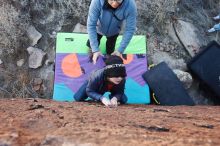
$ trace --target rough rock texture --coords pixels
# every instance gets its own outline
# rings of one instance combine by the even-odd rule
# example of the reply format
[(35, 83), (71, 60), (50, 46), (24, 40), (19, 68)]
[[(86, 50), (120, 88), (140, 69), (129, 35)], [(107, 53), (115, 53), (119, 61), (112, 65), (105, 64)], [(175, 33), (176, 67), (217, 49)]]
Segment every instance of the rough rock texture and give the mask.
[(72, 31), (76, 33), (78, 32), (79, 33), (87, 33), (87, 29), (86, 26), (83, 25), (79, 23), (78, 22), (75, 26), (74, 30)]
[(27, 50), (30, 56), (29, 57), (29, 63), (28, 61), (29, 65), (29, 68), (33, 68), (35, 69), (41, 66), (45, 55), (47, 54), (41, 50), (37, 48), (32, 47), (28, 47)]
[(25, 146), (23, 145), (34, 146), (38, 145), (41, 146), (77, 146), (91, 146), (96, 145), (109, 146), (124, 145), (129, 146), (140, 145), (179, 145), (177, 146), (186, 145), (196, 146), (199, 145), (209, 146), (220, 145), (220, 117), (219, 113), (220, 107), (216, 106), (209, 107), (207, 106), (177, 106), (172, 107), (168, 106), (128, 105), (119, 106), (118, 108), (106, 108), (102, 105), (98, 103), (73, 103), (57, 102), (44, 99), (0, 99), (0, 145), (15, 146)]
[(33, 26), (30, 26), (27, 31), (27, 34), (31, 42), (31, 46), (32, 46), (36, 45), (38, 41), (42, 36)]
[(171, 69), (177, 69), (186, 70), (186, 64), (184, 60), (182, 59), (176, 59), (168, 54), (169, 53), (159, 51), (158, 52), (153, 54), (152, 57), (152, 59), (155, 65), (161, 63), (159, 62), (164, 62), (162, 61), (166, 62)]
[(21, 60), (17, 61), (17, 66), (20, 67), (24, 64), (24, 59), (19, 59)]
[[(220, 125), (219, 106), (178, 106), (174, 107), (149, 105), (125, 105), (118, 108), (109, 109), (98, 103), (69, 103), (38, 99), (37, 97), (44, 98), (52, 98), (54, 75), (55, 45), (56, 34), (59, 32), (85, 32), (87, 27), (85, 27), (90, 0), (19, 0), (1, 0), (0, 5), (0, 122), (0, 146), (83, 146), (100, 145), (104, 146), (127, 145), (175, 145), (179, 146), (184, 145), (193, 145), (215, 146), (220, 145)], [(205, 32), (217, 22), (212, 21), (212, 17), (219, 13), (220, 0), (135, 0), (138, 8), (137, 29), (136, 34), (146, 35), (148, 47), (148, 62), (151, 64), (157, 64), (164, 60), (173, 69), (178, 69), (180, 73), (183, 71), (187, 71), (186, 62), (205, 45), (211, 40), (215, 40), (220, 43), (220, 32), (208, 34)], [(179, 74), (188, 89), (189, 92), (196, 104), (214, 104), (210, 99), (213, 96), (200, 89), (200, 84), (194, 78), (192, 85), (190, 75)], [(47, 54), (32, 60), (39, 63), (30, 67), (29, 60), (31, 56), (26, 49), (30, 47), (39, 48), (38, 52), (44, 52)], [(19, 97), (15, 99), (2, 99), (2, 97)], [(30, 31), (27, 28), (35, 28)]]
[[(54, 63), (55, 57), (55, 41), (57, 32), (69, 32), (78, 31), (85, 32), (85, 28), (81, 27), (77, 29), (76, 24), (86, 25), (87, 16), (90, 0), (49, 0), (45, 1), (39, 0), (22, 0), (18, 1), (14, 0), (2, 0), (0, 4), (0, 58), (1, 62), (0, 67), (0, 93), (1, 97), (18, 97), (34, 97), (51, 98), (53, 90)], [(194, 48), (197, 52), (201, 50), (200, 46), (206, 45), (211, 39), (220, 42), (219, 32), (207, 35), (205, 31), (216, 23), (211, 18), (219, 13), (219, 9), (220, 1), (218, 0), (135, 0), (138, 8), (137, 31), (134, 33), (148, 36), (148, 50), (149, 62), (156, 64), (151, 58), (159, 52), (166, 52), (172, 59), (170, 64), (174, 64), (178, 59), (183, 66), (177, 68), (185, 71), (186, 69), (183, 64), (190, 59), (190, 53)], [(27, 48), (33, 45), (47, 54), (41, 66), (35, 69), (31, 69), (28, 63), (29, 55), (26, 49)], [(35, 91), (32, 85), (32, 80), (35, 78), (41, 78), (43, 81), (42, 86), (42, 90)], [(194, 47), (194, 41), (190, 43), (184, 39), (191, 38), (198, 40), (199, 46)], [(31, 31), (27, 31), (29, 27), (37, 29), (30, 34)], [(176, 37), (179, 33), (180, 38)], [(179, 32), (175, 33), (174, 29)]]
[(191, 75), (187, 72), (182, 71), (177, 69), (176, 69), (172, 71), (174, 71), (174, 72), (182, 83), (183, 83), (185, 88), (188, 89), (191, 87), (193, 80)]

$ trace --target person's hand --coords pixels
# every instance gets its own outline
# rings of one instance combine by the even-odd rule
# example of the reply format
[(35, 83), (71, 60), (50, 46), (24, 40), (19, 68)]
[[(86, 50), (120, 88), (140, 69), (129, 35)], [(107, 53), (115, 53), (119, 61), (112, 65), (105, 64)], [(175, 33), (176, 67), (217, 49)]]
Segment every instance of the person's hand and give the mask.
[(99, 56), (103, 56), (101, 52), (99, 51), (93, 53), (93, 56), (92, 61), (93, 59), (93, 64), (97, 64), (96, 63)]
[(117, 101), (118, 101), (116, 97), (113, 97), (110, 101), (111, 103), (112, 108), (113, 107), (117, 107), (118, 105)]
[(103, 97), (102, 96), (101, 101), (106, 107), (111, 107), (111, 103), (109, 99), (105, 97)]
[(121, 54), (120, 52), (116, 50), (117, 51), (114, 51), (111, 55), (119, 56), (120, 58)]

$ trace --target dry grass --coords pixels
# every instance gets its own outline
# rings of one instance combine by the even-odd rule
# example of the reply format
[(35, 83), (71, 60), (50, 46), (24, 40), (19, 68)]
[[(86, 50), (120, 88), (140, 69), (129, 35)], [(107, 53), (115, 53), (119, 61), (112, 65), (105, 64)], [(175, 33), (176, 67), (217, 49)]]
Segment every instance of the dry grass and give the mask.
[(14, 97), (26, 98), (33, 96), (32, 90), (33, 89), (29, 88), (30, 84), (30, 78), (31, 80), (29, 73), (28, 74), (27, 70), (20, 70), (15, 73), (17, 74), (9, 72), (3, 69), (0, 69), (1, 77), (4, 77), (5, 82), (3, 87), (0, 87), (1, 92), (5, 94), (2, 95), (1, 93), (1, 97), (5, 97), (9, 98), (9, 97), (13, 98)]
[[(4, 60), (7, 62), (13, 62), (11, 61), (16, 59), (12, 56), (14, 55), (21, 50), (23, 51), (25, 49), (21, 48), (25, 39), (23, 39), (25, 32), (26, 34), (26, 29), (29, 24), (28, 17), (25, 16), (27, 15), (21, 16), (21, 15), (20, 11), (15, 8), (9, 1), (3, 1), (2, 3), (1, 1), (0, 12), (0, 35), (1, 33), (0, 40), (0, 49), (2, 53), (1, 55), (0, 53), (0, 57), (5, 58)], [(22, 55), (20, 54), (19, 54), (20, 56)]]
[(156, 4), (159, 5), (155, 8), (157, 8), (155, 15), (156, 15), (153, 20), (152, 20), (155, 25), (161, 34), (163, 32), (165, 28), (167, 23), (169, 23), (170, 16), (172, 16), (175, 12), (176, 7), (177, 3), (177, 0), (172, 0), (174, 1), (168, 0), (164, 0), (159, 3)]
[[(169, 20), (171, 14), (172, 15), (175, 11), (175, 10), (178, 0), (161, 0), (153, 1), (143, 0), (140, 0), (136, 1), (138, 8), (139, 17), (138, 20), (141, 21), (143, 22), (141, 23), (146, 23), (150, 25), (153, 25), (157, 30), (158, 31), (162, 33), (164, 28), (165, 28), (166, 24)], [(140, 19), (147, 19), (146, 21), (142, 20)]]
[(86, 20), (88, 11), (85, 11), (85, 9), (87, 10), (89, 9), (89, 5), (91, 0), (56, 0), (49, 0), (45, 1), (39, 0), (31, 0), (30, 3), (34, 8), (35, 9), (39, 11), (40, 10), (46, 10), (51, 9), (58, 10), (60, 14), (64, 15), (61, 17), (65, 18), (70, 16), (71, 15), (75, 17), (79, 17), (80, 21), (82, 21), (82, 23), (86, 23)]
[(0, 46), (3, 48), (14, 48), (14, 46), (17, 46), (17, 36), (19, 35), (19, 31), (16, 29), (14, 24), (18, 21), (18, 15), (19, 15), (17, 11), (12, 6), (7, 3), (2, 2), (0, 9), (1, 16), (0, 14), (0, 31), (1, 35), (0, 39)]

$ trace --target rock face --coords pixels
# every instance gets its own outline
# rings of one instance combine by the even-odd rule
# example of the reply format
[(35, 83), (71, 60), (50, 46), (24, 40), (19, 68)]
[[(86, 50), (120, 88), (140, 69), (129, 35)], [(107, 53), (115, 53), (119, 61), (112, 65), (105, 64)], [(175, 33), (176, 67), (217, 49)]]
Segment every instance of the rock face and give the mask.
[(83, 25), (79, 23), (77, 23), (73, 31), (73, 32), (78, 33), (76, 32), (81, 33), (87, 33), (87, 29), (86, 26)]
[(177, 76), (181, 82), (183, 82), (185, 88), (188, 89), (191, 87), (193, 81), (192, 77), (189, 73), (179, 70), (176, 69), (172, 71), (174, 71), (174, 72)]
[(21, 60), (17, 61), (17, 66), (20, 67), (24, 64), (24, 59), (19, 59)]
[(159, 64), (159, 63), (164, 61), (165, 62), (166, 62), (171, 69), (175, 69), (186, 70), (186, 64), (184, 60), (182, 59), (176, 59), (168, 54), (169, 53), (163, 52), (159, 52), (161, 51), (157, 52), (152, 55), (152, 59), (155, 65)]
[[(24, 0), (20, 1), (12, 0), (2, 0), (0, 6), (0, 34), (0, 59), (2, 63), (0, 65), (1, 72), (0, 76), (1, 86), (1, 96), (15, 96), (21, 89), (27, 93), (31, 94), (35, 93), (38, 97), (51, 98), (53, 89), (53, 79), (54, 71), (55, 49), (55, 41), (57, 32), (86, 32), (86, 23), (89, 6), (91, 0), (64, 0), (50, 0), (46, 1), (38, 0)], [(218, 14), (220, 2), (216, 0), (198, 1), (191, 1), (187, 0), (183, 1), (177, 0), (135, 0), (138, 9), (137, 26), (136, 34), (148, 35), (148, 44), (154, 44), (148, 48), (149, 56), (161, 56), (156, 54), (158, 49), (162, 53), (166, 52), (168, 56), (172, 56), (169, 64), (175, 68), (183, 70), (186, 70), (185, 63), (189, 56), (185, 52), (175, 33), (170, 33), (170, 26), (175, 23), (177, 33), (181, 39), (185, 47), (192, 57), (194, 55), (192, 51), (208, 43), (209, 41), (214, 39), (220, 42), (219, 37), (214, 34), (207, 36), (203, 33), (215, 23), (211, 20), (211, 16)], [(31, 92), (35, 90), (29, 88), (33, 79), (40, 78), (44, 81), (42, 84), (42, 91)], [(40, 48), (40, 50), (33, 52), (25, 50), (30, 47)], [(18, 77), (16, 73), (27, 74), (24, 83), (23, 78)], [(181, 63), (174, 63), (178, 60)], [(32, 67), (32, 70), (27, 69)], [(173, 60), (173, 56), (176, 58)], [(149, 62), (153, 62), (151, 59)], [(23, 84), (17, 84), (18, 82)], [(33, 54), (29, 55), (30, 52)]]
[(77, 102), (73, 103), (61, 102), (57, 102), (50, 100), (34, 98), (30, 99), (0, 99), (0, 128), (1, 132), (0, 137), (0, 146), (33, 146), (37, 145), (42, 146), (92, 146), (96, 145), (115, 146), (132, 146), (136, 145), (141, 146), (151, 145), (156, 146), (166, 145), (173, 146), (183, 146), (188, 145), (192, 146), (205, 145), (220, 145), (220, 123), (219, 106), (171, 106), (139, 105), (124, 105), (117, 108), (105, 108), (102, 104), (94, 102)]
[(198, 39), (197, 34), (196, 32), (200, 31), (192, 24), (191, 23), (180, 20), (178, 20), (176, 26), (175, 24), (177, 35), (184, 45), (184, 46), (187, 50), (191, 57), (195, 56), (196, 53), (199, 52), (199, 48), (204, 45), (202, 41)]

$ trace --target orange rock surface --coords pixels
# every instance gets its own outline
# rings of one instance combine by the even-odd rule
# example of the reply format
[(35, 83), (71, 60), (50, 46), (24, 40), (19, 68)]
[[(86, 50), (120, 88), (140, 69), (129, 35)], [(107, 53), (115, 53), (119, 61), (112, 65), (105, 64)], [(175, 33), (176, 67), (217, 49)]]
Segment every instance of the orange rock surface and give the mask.
[(111, 146), (124, 145), (129, 146), (154, 145), (152, 146), (163, 145), (178, 145), (176, 146), (186, 145), (199, 146), (197, 145), (209, 146), (213, 145), (214, 146), (220, 145), (220, 106), (173, 106), (139, 105), (124, 105), (117, 108), (106, 108), (101, 103), (91, 102), (57, 102), (52, 100), (40, 99), (0, 99), (0, 145), (17, 146), (90, 146), (94, 145)]

